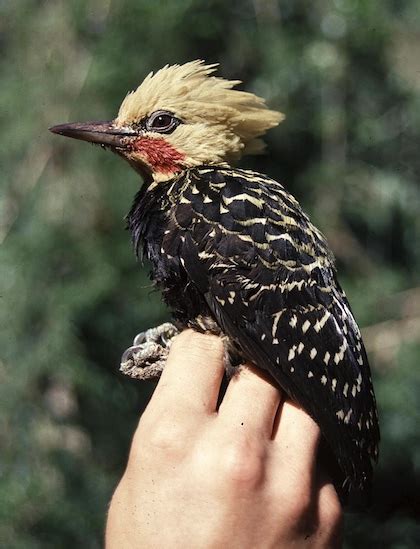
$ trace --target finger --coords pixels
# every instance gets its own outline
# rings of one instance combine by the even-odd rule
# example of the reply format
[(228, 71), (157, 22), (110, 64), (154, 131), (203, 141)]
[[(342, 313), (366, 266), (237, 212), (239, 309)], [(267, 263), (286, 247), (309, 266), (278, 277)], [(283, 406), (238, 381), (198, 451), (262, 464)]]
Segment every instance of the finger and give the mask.
[(317, 451), (320, 439), (320, 432), (319, 428), (312, 418), (296, 404), (289, 400), (285, 400), (279, 408), (272, 436), (274, 449), (277, 454), (277, 459), (279, 459), (284, 463), (290, 464), (290, 469), (294, 474), (295, 478), (302, 482), (306, 480), (308, 486), (312, 484), (315, 473)]
[(192, 413), (198, 411), (215, 412), (217, 404), (217, 400), (224, 371), (224, 348), (222, 340), (217, 336), (199, 333), (192, 330), (186, 330), (174, 339), (165, 368), (162, 374), (153, 398), (156, 403), (165, 403), (177, 409), (184, 409)]
[(322, 536), (323, 546), (334, 548), (342, 547), (343, 521), (343, 511), (336, 491), (332, 482), (326, 476), (321, 473), (317, 502), (317, 514), (319, 535)]
[(281, 400), (281, 393), (277, 386), (262, 372), (254, 366), (247, 365), (242, 367), (230, 381), (224, 397), (219, 409), (219, 417), (233, 426), (240, 426), (250, 429), (259, 433), (263, 433), (270, 439), (274, 422), (279, 404)]

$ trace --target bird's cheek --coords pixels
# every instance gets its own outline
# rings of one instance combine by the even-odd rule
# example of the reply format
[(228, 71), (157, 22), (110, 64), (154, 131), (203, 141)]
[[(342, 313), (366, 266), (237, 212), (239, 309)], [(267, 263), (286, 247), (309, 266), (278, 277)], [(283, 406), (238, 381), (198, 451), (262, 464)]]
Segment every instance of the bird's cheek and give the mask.
[(140, 137), (130, 143), (127, 153), (132, 161), (137, 161), (144, 164), (154, 173), (158, 173), (170, 175), (183, 169), (183, 162), (185, 159), (185, 154), (177, 149), (166, 140), (162, 138)]

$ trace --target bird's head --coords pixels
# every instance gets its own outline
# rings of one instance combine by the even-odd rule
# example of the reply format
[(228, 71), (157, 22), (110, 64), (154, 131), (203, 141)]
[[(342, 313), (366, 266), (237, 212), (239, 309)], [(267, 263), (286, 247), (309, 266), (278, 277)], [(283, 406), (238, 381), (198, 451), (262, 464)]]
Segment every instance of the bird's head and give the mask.
[(64, 124), (50, 128), (52, 132), (98, 144), (109, 148), (127, 160), (141, 174), (158, 182), (169, 179), (184, 169), (199, 165), (231, 163), (237, 161), (242, 155), (258, 153), (265, 147), (260, 137), (269, 129), (275, 126), (283, 119), (283, 115), (266, 107), (264, 100), (251, 93), (233, 89), (239, 82), (212, 76), (218, 65), (207, 65), (202, 61), (193, 61), (182, 65), (165, 66), (154, 74), (150, 73), (136, 90), (128, 94), (123, 101), (116, 118), (108, 122), (99, 122)]

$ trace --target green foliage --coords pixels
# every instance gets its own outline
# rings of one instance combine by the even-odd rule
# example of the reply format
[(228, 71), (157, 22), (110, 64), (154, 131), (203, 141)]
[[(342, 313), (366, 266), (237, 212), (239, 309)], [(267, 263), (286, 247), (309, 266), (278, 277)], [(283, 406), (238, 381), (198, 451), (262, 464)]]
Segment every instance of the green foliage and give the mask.
[(420, 19), (417, 0), (394, 1), (328, 0), (284, 2), (273, 0), (193, 0), (54, 1), (19, 0), (0, 2), (1, 83), (0, 96), (2, 195), (0, 206), (0, 400), (0, 546), (13, 548), (100, 547), (107, 504), (125, 464), (131, 433), (153, 387), (121, 378), (116, 369), (122, 352), (136, 333), (168, 318), (157, 294), (152, 291), (146, 268), (140, 269), (133, 257), (123, 218), (140, 183), (136, 175), (109, 153), (48, 135), (47, 127), (64, 121), (113, 118), (126, 91), (135, 88), (147, 72), (165, 64), (200, 58), (221, 63), (220, 74), (245, 81), (245, 87), (266, 97), (270, 105), (285, 112), (288, 119), (268, 136), (269, 150), (267, 156), (246, 160), (245, 164), (285, 181), (326, 234), (335, 251), (342, 280), (361, 324), (366, 327), (366, 339), (373, 367), (382, 425), (382, 453), (371, 511), (347, 517), (346, 547), (414, 548), (420, 545), (420, 461), (419, 412), (420, 254), (419, 238), (420, 106), (418, 56)]

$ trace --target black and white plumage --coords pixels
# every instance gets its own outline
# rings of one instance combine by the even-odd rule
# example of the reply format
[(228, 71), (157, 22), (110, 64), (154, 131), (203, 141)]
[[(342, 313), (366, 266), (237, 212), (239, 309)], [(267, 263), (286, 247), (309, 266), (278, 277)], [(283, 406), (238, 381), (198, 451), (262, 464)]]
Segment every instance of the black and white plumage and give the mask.
[(377, 460), (379, 435), (376, 407), (368, 362), (360, 333), (345, 295), (337, 282), (333, 258), (321, 233), (313, 226), (296, 201), (280, 184), (265, 176), (251, 171), (211, 166), (204, 166), (187, 170), (164, 184), (146, 186), (138, 195), (127, 219), (137, 252), (143, 250), (152, 264), (152, 278), (163, 291), (165, 301), (174, 312), (176, 320), (186, 326), (197, 327), (197, 318), (211, 317), (234, 344), (244, 360), (250, 361), (267, 370), (291, 398), (300, 404), (319, 425), (344, 474), (349, 487), (363, 490), (370, 485), (372, 473), (371, 460)]

